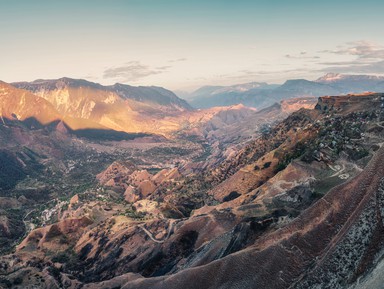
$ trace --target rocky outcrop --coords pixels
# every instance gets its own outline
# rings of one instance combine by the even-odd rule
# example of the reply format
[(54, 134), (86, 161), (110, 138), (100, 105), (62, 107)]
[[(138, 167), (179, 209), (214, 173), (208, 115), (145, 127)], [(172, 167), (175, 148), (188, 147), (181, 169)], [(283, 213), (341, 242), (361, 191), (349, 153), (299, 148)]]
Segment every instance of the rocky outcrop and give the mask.
[(334, 96), (324, 96), (319, 98), (315, 109), (322, 111), (332, 111), (346, 113), (353, 111), (360, 110), (360, 111), (367, 110), (374, 110), (380, 107), (381, 101), (381, 97), (384, 94), (379, 94), (365, 93), (367, 94), (356, 95)]
[(117, 161), (113, 163), (107, 168), (107, 169), (97, 175), (96, 177), (100, 184), (105, 185), (111, 187), (124, 187), (124, 184), (132, 173), (136, 170), (136, 166), (133, 163), (129, 162), (121, 162)]
[(69, 218), (57, 223), (41, 228), (31, 231), (21, 244), (17, 246), (17, 251), (21, 252), (24, 251), (30, 252), (32, 251), (47, 250), (59, 250), (67, 246), (66, 240), (76, 239), (76, 235), (78, 236), (85, 230), (83, 229), (92, 224), (92, 220), (85, 216), (81, 218)]
[(124, 192), (124, 196), (127, 202), (132, 203), (142, 198), (146, 198), (154, 192), (160, 186), (176, 180), (181, 177), (181, 175), (177, 168), (169, 169), (164, 169), (154, 175), (150, 174), (147, 170), (140, 170), (132, 162), (118, 162), (116, 161), (110, 165), (107, 169), (96, 176), (99, 183), (107, 187), (111, 187)]

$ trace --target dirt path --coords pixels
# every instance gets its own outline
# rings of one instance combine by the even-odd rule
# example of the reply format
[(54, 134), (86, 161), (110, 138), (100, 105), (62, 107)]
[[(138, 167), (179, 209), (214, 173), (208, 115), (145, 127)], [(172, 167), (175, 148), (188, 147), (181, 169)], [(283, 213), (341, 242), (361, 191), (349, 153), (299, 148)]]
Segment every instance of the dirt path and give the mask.
[(170, 220), (169, 222), (167, 235), (166, 236), (163, 240), (158, 240), (154, 237), (152, 233), (145, 228), (145, 224), (141, 224), (137, 226), (142, 229), (148, 236), (151, 240), (157, 243), (161, 244), (165, 242), (169, 237), (173, 230), (174, 224), (176, 220)]
[[(384, 151), (381, 149), (374, 158), (375, 158), (374, 163), (363, 172), (366, 177), (365, 183), (357, 183), (356, 187), (364, 192), (364, 194), (359, 194), (363, 196), (362, 198), (355, 208), (352, 213), (349, 217), (342, 225), (342, 227), (336, 235), (332, 237), (332, 242), (327, 246), (326, 251), (327, 252), (320, 260), (318, 264), (322, 264), (332, 252), (332, 250), (339, 242), (345, 235), (348, 230), (350, 229), (354, 222), (362, 211), (367, 202), (372, 199), (372, 192), (376, 191), (375, 185), (377, 185), (377, 180), (375, 183), (375, 179), (379, 178), (378, 175), (383, 172), (383, 164), (379, 160), (384, 158)], [(381, 174), (380, 179), (383, 177)]]

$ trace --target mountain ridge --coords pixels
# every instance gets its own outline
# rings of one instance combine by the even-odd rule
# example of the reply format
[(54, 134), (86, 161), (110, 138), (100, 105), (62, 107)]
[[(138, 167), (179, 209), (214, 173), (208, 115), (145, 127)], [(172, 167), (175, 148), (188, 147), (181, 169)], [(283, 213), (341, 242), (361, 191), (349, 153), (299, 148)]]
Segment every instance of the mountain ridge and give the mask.
[[(130, 133), (168, 133), (175, 130), (179, 127), (178, 118), (181, 113), (193, 111), (187, 102), (179, 98), (172, 92), (163, 88), (154, 86), (148, 87), (135, 87), (118, 83), (113, 85), (106, 86), (80, 79), (62, 78), (51, 80), (37, 80), (33, 82), (18, 82), (11, 84), (17, 88), (26, 90), (50, 102), (63, 117), (65, 119), (69, 118), (87, 122), (97, 124), (97, 128), (102, 127), (119, 131), (124, 131)], [(158, 123), (154, 123), (153, 120), (158, 120)]]
[[(83, 79), (75, 79), (67, 77), (56, 79), (41, 79), (30, 82), (15, 82), (10, 84), (16, 87), (25, 89), (41, 95), (43, 96), (42, 90), (54, 90), (68, 88), (72, 87), (76, 88), (87, 87), (117, 93), (121, 97), (125, 99), (130, 99), (144, 101), (152, 101), (155, 105), (157, 98), (163, 98), (163, 105), (165, 98), (169, 100), (167, 104), (174, 105), (172, 104), (177, 104), (178, 108), (183, 109), (191, 109), (187, 102), (179, 98), (172, 92), (161, 87), (151, 86), (134, 86), (118, 83), (111, 85), (103, 85)], [(149, 98), (148, 92), (156, 93), (155, 97)], [(161, 102), (156, 104), (162, 104)]]
[[(274, 102), (289, 98), (314, 96), (312, 97), (319, 97), (325, 95), (338, 95), (351, 93), (376, 92), (380, 92), (384, 91), (384, 77), (380, 76), (366, 75), (352, 75), (344, 74), (328, 73), (323, 76), (313, 81), (304, 79), (294, 79), (286, 80), (282, 85), (276, 85), (266, 84), (258, 88), (250, 89), (246, 89), (248, 84), (242, 84), (227, 86), (207, 86), (198, 89), (189, 95), (190, 103), (197, 108), (207, 108), (216, 105), (232, 105), (240, 103), (249, 106), (259, 108), (264, 108), (270, 105)], [(244, 86), (244, 91), (239, 90), (235, 91), (232, 87), (241, 87)]]

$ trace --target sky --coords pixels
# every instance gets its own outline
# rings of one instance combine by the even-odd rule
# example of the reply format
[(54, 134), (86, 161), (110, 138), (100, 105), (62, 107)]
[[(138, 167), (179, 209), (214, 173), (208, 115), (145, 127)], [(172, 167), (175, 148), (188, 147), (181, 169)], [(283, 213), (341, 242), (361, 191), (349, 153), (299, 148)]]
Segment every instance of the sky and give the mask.
[(287, 79), (303, 78), (313, 80), (329, 72), (355, 74), (384, 74), (384, 1), (368, 0), (363, 1), (325, 0), (318, 1), (300, 0), (117, 0), (106, 1), (87, 0), (0, 0), (0, 80), (8, 82), (66, 77), (81, 78), (104, 84), (123, 83), (134, 85), (154, 85), (176, 90), (190, 91), (205, 85), (228, 85), (251, 82), (283, 83)]

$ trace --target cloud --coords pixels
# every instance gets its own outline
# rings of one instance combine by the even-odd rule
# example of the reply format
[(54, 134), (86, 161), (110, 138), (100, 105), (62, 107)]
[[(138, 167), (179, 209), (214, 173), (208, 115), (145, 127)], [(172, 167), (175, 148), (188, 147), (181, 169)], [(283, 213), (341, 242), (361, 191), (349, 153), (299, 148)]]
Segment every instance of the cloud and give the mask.
[(163, 73), (172, 66), (168, 66), (156, 67), (155, 69), (151, 68), (147, 65), (143, 65), (138, 61), (132, 61), (127, 63), (122, 66), (110, 68), (106, 69), (103, 74), (104, 79), (110, 78), (114, 79), (118, 79), (123, 82), (135, 81), (149, 76)]
[(384, 74), (384, 47), (371, 42), (365, 41), (358, 41), (356, 42), (350, 42), (340, 47), (336, 50), (325, 50), (321, 53), (330, 53), (340, 55), (348, 56), (352, 56), (355, 58), (352, 60), (344, 61), (324, 62), (318, 64), (328, 66), (319, 70), (325, 72), (350, 73), (367, 73)]
[(321, 57), (317, 56), (307, 56), (307, 52), (303, 51), (304, 52), (301, 52), (297, 55), (286, 54), (285, 57), (285, 58), (292, 59), (318, 59)]
[(173, 66), (159, 66), (161, 67), (156, 67), (157, 70), (166, 70), (172, 67)]
[(267, 75), (282, 74), (291, 73), (304, 72), (308, 72), (308, 69), (304, 68), (292, 68), (294, 69), (277, 70), (273, 70), (269, 71), (263, 70), (254, 71), (248, 70), (239, 70), (240, 76), (252, 76)]
[(169, 63), (182, 62), (187, 61), (187, 58), (178, 58), (180, 59), (176, 59), (168, 60)]
[(360, 59), (384, 59), (384, 47), (368, 41), (358, 41), (356, 42), (350, 42), (345, 45), (339, 49), (335, 50), (328, 50), (320, 51), (324, 53), (329, 53), (341, 55), (347, 55), (356, 56)]
[(82, 79), (91, 80), (97, 80), (100, 78), (97, 76), (92, 74), (88, 74), (85, 76), (81, 77)]
[(321, 65), (335, 66), (339, 66), (354, 65), (361, 65), (368, 64), (359, 60), (353, 60), (351, 61), (339, 61), (327, 62), (323, 62), (317, 63)]
[(304, 75), (310, 73), (311, 71), (305, 68), (292, 68), (294, 69), (276, 70), (269, 70), (271, 71), (265, 70), (240, 70), (233, 74), (222, 74), (214, 76), (214, 80), (220, 79), (221, 80), (230, 80), (233, 82), (240, 82), (258, 81), (261, 79), (265, 79), (267, 78), (290, 74), (302, 74)]
[(348, 65), (342, 64), (334, 66), (332, 66), (321, 69), (322, 72), (327, 72), (348, 73), (364, 73), (371, 74), (369, 73), (380, 74), (384, 74), (384, 60), (380, 61), (379, 61), (366, 64), (358, 63), (353, 63)]

